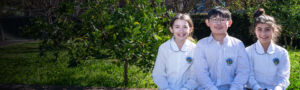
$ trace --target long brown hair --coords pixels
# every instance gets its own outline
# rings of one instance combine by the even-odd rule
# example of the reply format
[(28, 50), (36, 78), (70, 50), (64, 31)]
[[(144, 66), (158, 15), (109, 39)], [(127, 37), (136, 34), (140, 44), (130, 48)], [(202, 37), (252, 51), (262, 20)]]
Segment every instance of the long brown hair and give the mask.
[[(190, 28), (194, 28), (194, 25), (192, 20), (189, 14), (176, 13), (174, 17), (172, 19), (169, 25), (170, 28), (171, 26), (171, 29), (174, 23), (177, 19), (184, 20), (188, 22)], [(193, 34), (194, 30), (193, 30), (188, 37), (188, 39), (192, 41), (193, 43), (195, 41), (192, 36), (193, 36)]]
[(265, 10), (263, 8), (259, 8), (254, 14), (253, 16), (254, 18), (254, 22), (253, 27), (254, 29), (250, 31), (252, 32), (250, 33), (253, 33), (254, 34), (255, 28), (257, 25), (258, 24), (267, 24), (271, 26), (274, 31), (273, 35), (272, 36), (272, 41), (274, 41), (276, 43), (278, 40), (279, 35), (280, 37), (281, 31), (281, 26), (278, 24), (276, 22), (274, 18), (275, 17), (270, 16), (265, 14)]

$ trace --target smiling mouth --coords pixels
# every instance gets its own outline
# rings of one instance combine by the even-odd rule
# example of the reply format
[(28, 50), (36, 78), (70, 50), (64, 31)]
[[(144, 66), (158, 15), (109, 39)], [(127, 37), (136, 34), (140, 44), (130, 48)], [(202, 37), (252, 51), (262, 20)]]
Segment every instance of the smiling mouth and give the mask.
[(222, 30), (223, 27), (219, 26), (215, 26), (217, 27), (213, 27), (218, 30)]
[(177, 36), (181, 37), (185, 37), (187, 35), (185, 34), (177, 34)]
[(268, 39), (268, 37), (260, 37), (260, 38), (266, 40), (264, 39)]

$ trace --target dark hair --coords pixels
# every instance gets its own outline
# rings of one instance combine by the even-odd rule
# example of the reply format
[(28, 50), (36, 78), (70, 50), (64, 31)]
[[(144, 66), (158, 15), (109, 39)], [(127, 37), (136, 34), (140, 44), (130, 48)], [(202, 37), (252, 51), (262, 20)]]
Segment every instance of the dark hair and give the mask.
[[(176, 20), (178, 19), (187, 21), (189, 25), (189, 27), (192, 27), (193, 29), (194, 25), (193, 22), (189, 14), (176, 13), (174, 17), (172, 19), (170, 23), (170, 26), (168, 26), (172, 28), (173, 25)], [(194, 41), (193, 37), (192, 39), (193, 33), (192, 31), (188, 37), (188, 39), (191, 39), (189, 40)]]
[(275, 17), (270, 16), (265, 14), (265, 10), (263, 8), (259, 8), (254, 14), (253, 16), (254, 20), (254, 25), (253, 23), (254, 27), (253, 26), (254, 30), (251, 30), (252, 34), (253, 32), (254, 34), (255, 28), (257, 25), (258, 24), (267, 24), (271, 26), (274, 31), (272, 39), (274, 42), (278, 42), (277, 41), (278, 36), (280, 36), (281, 28), (281, 26), (277, 24), (274, 18)]
[(231, 20), (231, 12), (227, 9), (223, 7), (219, 6), (217, 6), (215, 7), (208, 12), (207, 19), (210, 19), (208, 18), (219, 16), (223, 18), (228, 18), (226, 19)]

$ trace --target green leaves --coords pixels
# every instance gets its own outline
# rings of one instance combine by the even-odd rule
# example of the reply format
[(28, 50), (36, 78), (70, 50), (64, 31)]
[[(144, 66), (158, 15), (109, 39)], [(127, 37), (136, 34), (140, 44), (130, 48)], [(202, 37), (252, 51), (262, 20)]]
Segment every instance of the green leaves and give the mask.
[(154, 32), (153, 35), (154, 36), (156, 40), (162, 40), (162, 38), (156, 34)]
[(116, 26), (112, 25), (108, 25), (103, 28), (106, 30), (110, 30), (114, 28)]
[[(153, 65), (157, 51), (159, 45), (168, 39), (168, 28), (166, 28), (164, 24), (169, 22), (169, 18), (166, 18), (166, 10), (165, 6), (160, 6), (161, 0), (155, 0), (153, 3), (146, 0), (136, 0), (134, 1), (126, 0), (125, 4), (120, 4), (121, 1), (101, 0), (97, 0), (95, 1), (91, 1), (84, 3), (68, 3), (62, 4), (60, 8), (57, 9), (57, 16), (48, 18), (50, 21), (42, 19), (36, 20), (34, 25), (30, 26), (32, 30), (38, 31), (39, 37), (43, 36), (45, 38), (40, 38), (44, 43), (41, 44), (41, 52), (45, 52), (51, 50), (67, 50), (71, 61), (69, 65), (74, 66), (79, 65), (81, 60), (84, 60), (91, 57), (95, 57), (99, 58), (110, 57), (128, 61), (132, 64), (135, 64), (149, 70)], [(82, 9), (78, 16), (73, 16), (75, 12), (74, 6), (78, 7)]]

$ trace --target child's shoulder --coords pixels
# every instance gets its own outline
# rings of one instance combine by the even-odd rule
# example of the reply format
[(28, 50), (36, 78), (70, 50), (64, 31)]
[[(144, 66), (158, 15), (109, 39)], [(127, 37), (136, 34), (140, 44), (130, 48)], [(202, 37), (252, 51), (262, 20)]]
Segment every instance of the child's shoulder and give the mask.
[(288, 51), (284, 48), (276, 44), (274, 44), (274, 45), (276, 49), (276, 51), (277, 51), (281, 53), (288, 53)]
[(186, 41), (188, 46), (191, 47), (196, 47), (196, 44), (192, 41), (188, 39)]
[(209, 38), (210, 37), (205, 37), (201, 39), (197, 42), (196, 46), (197, 45), (199, 45), (199, 44), (203, 45), (208, 42)]
[(231, 42), (238, 43), (244, 43), (239, 39), (235, 37), (229, 36), (228, 37), (230, 38), (228, 38)]
[(240, 39), (230, 36), (228, 36), (228, 41), (227, 41), (229, 46), (236, 47), (245, 48), (244, 44)]
[(171, 41), (171, 39), (168, 40), (160, 45), (159, 48), (164, 48), (168, 46), (169, 46), (169, 45)]
[(244, 49), (246, 49), (246, 51), (256, 50), (254, 49), (256, 48), (254, 48), (256, 43), (254, 43), (252, 44)]

